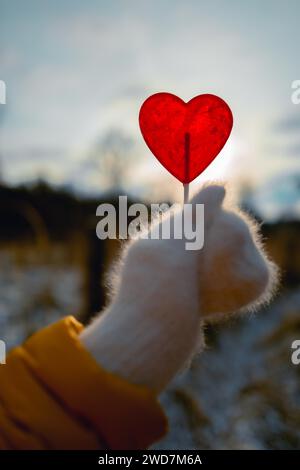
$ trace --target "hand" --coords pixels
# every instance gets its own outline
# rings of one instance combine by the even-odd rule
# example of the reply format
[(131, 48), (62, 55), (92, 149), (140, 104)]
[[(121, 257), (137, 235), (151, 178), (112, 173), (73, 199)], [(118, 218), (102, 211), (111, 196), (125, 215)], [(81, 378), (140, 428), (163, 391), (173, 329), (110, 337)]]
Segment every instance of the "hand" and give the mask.
[[(204, 247), (200, 250), (186, 251), (186, 240), (171, 239), (167, 240), (139, 239), (130, 243), (126, 249), (114, 275), (113, 286), (114, 293), (110, 306), (82, 333), (81, 340), (100, 365), (116, 373), (134, 383), (145, 385), (158, 392), (162, 391), (173, 377), (192, 357), (195, 352), (204, 348), (203, 321), (213, 321), (226, 314), (254, 308), (270, 299), (276, 282), (276, 268), (267, 258), (259, 239), (256, 224), (234, 208), (224, 208), (225, 187), (218, 185), (210, 185), (202, 189), (191, 201), (193, 214), (195, 219), (196, 204), (204, 204)], [(177, 214), (170, 217), (177, 217), (182, 214)], [(162, 224), (168, 222), (165, 218)]]

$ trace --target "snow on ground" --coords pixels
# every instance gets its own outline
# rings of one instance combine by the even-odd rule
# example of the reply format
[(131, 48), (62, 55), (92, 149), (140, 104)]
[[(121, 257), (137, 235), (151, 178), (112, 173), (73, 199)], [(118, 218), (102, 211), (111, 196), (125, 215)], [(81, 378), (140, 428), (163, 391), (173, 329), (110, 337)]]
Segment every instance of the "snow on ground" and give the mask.
[[(300, 289), (284, 294), (263, 311), (251, 316), (222, 325), (209, 334), (208, 346), (205, 352), (195, 358), (189, 371), (177, 377), (161, 398), (169, 418), (171, 432), (156, 447), (168, 449), (289, 449), (300, 447), (300, 366), (291, 364), (291, 343), (296, 339), (300, 339)], [(0, 338), (6, 341), (8, 348), (21, 343), (29, 334), (67, 314), (77, 314), (82, 303), (81, 278), (79, 270), (48, 265), (16, 266), (8, 253), (0, 252)]]
[(246, 318), (220, 327), (216, 339), (207, 350), (193, 361), (192, 368), (177, 378), (162, 398), (162, 402), (168, 414), (170, 423), (170, 431), (167, 437), (155, 447), (164, 449), (183, 449), (188, 448), (207, 449), (291, 449), (300, 447), (300, 366), (293, 365), (291, 361), (291, 343), (296, 339), (300, 339), (300, 289), (282, 296), (266, 310)]
[(81, 304), (81, 278), (79, 270), (48, 265), (33, 264), (32, 266), (18, 266), (13, 262), (10, 253), (0, 252), (0, 339), (5, 341), (8, 349), (19, 344), (34, 331), (55, 321), (65, 315), (78, 312)]

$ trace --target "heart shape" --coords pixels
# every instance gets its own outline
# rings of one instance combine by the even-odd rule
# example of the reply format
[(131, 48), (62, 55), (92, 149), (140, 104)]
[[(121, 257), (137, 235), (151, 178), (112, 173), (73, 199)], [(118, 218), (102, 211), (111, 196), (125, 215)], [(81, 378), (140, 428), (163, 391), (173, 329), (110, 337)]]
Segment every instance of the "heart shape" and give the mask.
[(210, 163), (215, 159), (225, 144), (230, 134), (233, 123), (232, 113), (226, 102), (217, 96), (210, 94), (198, 95), (186, 103), (175, 95), (162, 92), (150, 96), (143, 104), (140, 110), (139, 119), (140, 128), (145, 141), (151, 151), (164, 167), (174, 176), (184, 184), (189, 183), (205, 170)]

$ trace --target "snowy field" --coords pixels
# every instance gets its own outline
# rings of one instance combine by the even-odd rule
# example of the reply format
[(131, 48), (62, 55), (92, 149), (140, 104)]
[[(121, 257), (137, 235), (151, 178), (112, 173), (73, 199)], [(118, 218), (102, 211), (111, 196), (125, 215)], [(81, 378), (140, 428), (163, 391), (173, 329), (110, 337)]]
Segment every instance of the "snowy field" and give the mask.
[(164, 449), (294, 449), (300, 447), (300, 366), (293, 365), (291, 361), (291, 343), (296, 339), (300, 339), (300, 289), (284, 295), (272, 304), (269, 308), (243, 320), (222, 326), (213, 344), (202, 354), (195, 359), (190, 370), (177, 378), (162, 398), (170, 423), (170, 434), (156, 447)]
[[(300, 289), (285, 293), (268, 308), (256, 314), (220, 326), (210, 335), (206, 351), (194, 360), (191, 369), (178, 377), (161, 398), (169, 418), (170, 431), (167, 437), (156, 446), (160, 449), (291, 449), (300, 447), (300, 368), (291, 363), (291, 342), (300, 338)], [(9, 348), (20, 343), (34, 331), (68, 314), (77, 314), (82, 304), (82, 280), (79, 270), (48, 265), (17, 266), (8, 253), (0, 252), (0, 338), (5, 340)]]
[(2, 251), (0, 255), (0, 339), (5, 341), (8, 349), (19, 344), (33, 332), (53, 322), (66, 315), (79, 313), (81, 304), (81, 276), (79, 270), (61, 267), (35, 264), (28, 266), (19, 266), (14, 263), (10, 254)]

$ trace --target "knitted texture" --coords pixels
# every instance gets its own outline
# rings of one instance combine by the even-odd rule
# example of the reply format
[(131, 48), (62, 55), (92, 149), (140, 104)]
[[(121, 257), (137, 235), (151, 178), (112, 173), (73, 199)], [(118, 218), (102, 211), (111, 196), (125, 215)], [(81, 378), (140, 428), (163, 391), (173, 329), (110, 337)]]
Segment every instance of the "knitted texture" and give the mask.
[(224, 202), (225, 188), (221, 185), (211, 185), (205, 187), (189, 202), (194, 205), (204, 204), (205, 217), (204, 230), (204, 247), (197, 251), (185, 250), (185, 240), (170, 239), (166, 240), (140, 239), (128, 244), (112, 277), (113, 294), (111, 304), (85, 329), (80, 338), (99, 364), (133, 383), (146, 385), (159, 394), (176, 374), (189, 363), (196, 351), (201, 351), (204, 347), (203, 325), (205, 321), (215, 321), (225, 315), (255, 308), (270, 299), (275, 287), (277, 276), (276, 268), (264, 252), (255, 223), (234, 207), (230, 207)]

